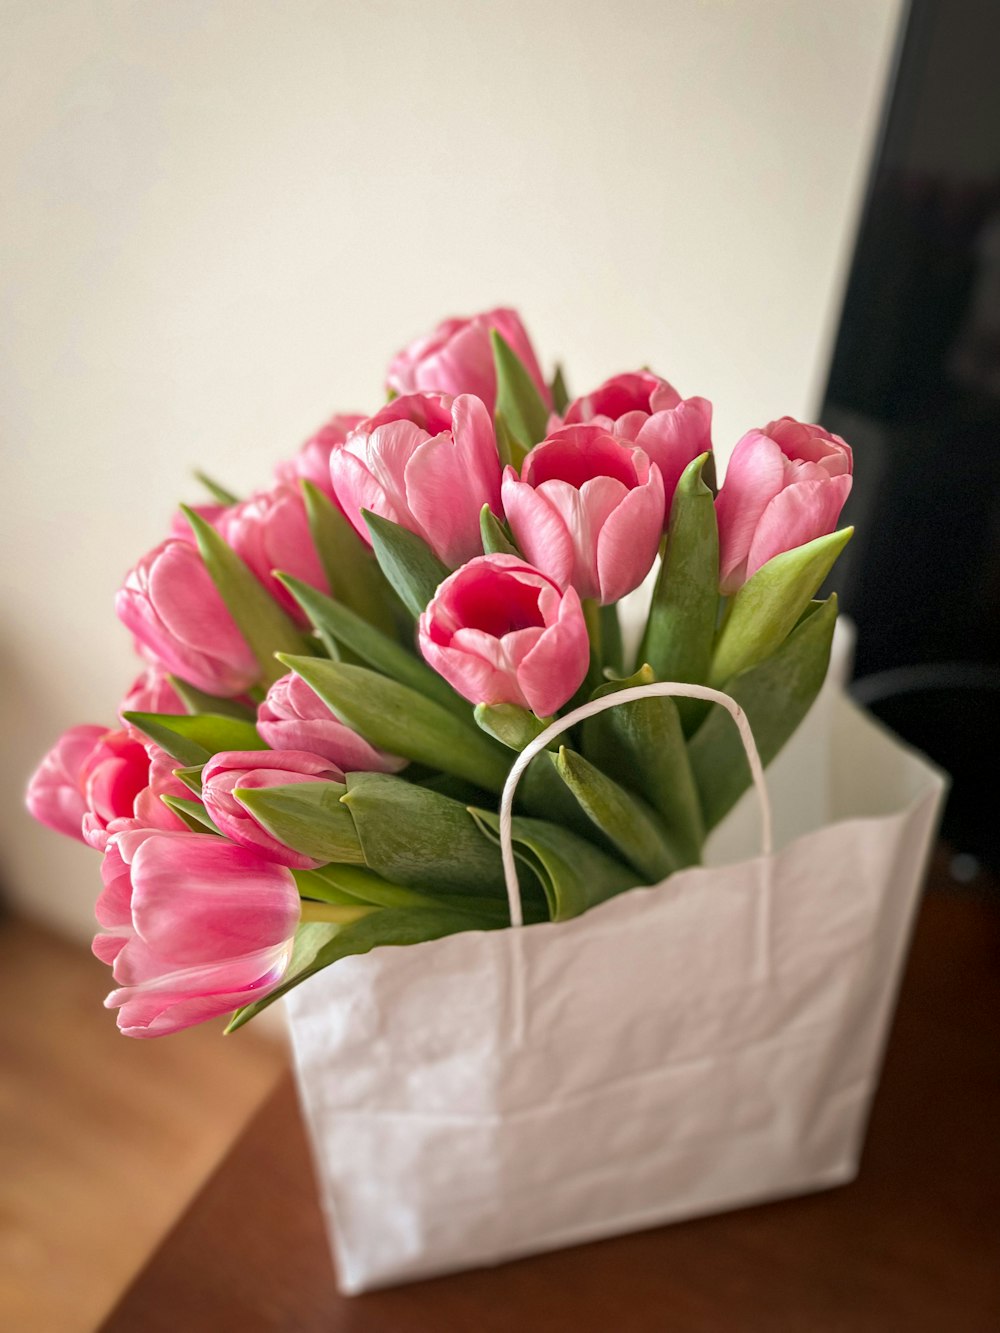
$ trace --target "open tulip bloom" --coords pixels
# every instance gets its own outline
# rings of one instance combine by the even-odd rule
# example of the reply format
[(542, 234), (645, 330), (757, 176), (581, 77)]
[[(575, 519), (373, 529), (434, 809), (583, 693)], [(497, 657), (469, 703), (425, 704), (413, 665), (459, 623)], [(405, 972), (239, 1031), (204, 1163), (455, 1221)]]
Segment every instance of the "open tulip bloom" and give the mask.
[[(210, 501), (182, 509), (169, 534), (127, 576), (115, 606), (146, 664), (111, 726), (77, 725), (58, 740), (29, 783), (27, 806), (38, 820), (97, 849), (105, 858), (94, 952), (113, 969), (119, 1028), (130, 1036), (158, 1036), (228, 1012), (234, 1028), (313, 973), (352, 953), (510, 925), (497, 831), (499, 796), (515, 757), (555, 718), (599, 696), (660, 681), (710, 685), (744, 708), (765, 764), (775, 756), (807, 713), (826, 675), (837, 601), (813, 599), (852, 531), (835, 529), (851, 485), (851, 448), (821, 428), (784, 417), (743, 435), (716, 496), (709, 404), (648, 371), (616, 375), (571, 402), (560, 371), (548, 382), (519, 315), (502, 308), (468, 319), (450, 319), (394, 356), (387, 377), (389, 401), (368, 414), (336, 415), (275, 471), (273, 487), (242, 500), (209, 481)], [(527, 923), (565, 919), (588, 905), (700, 861), (704, 840), (751, 782), (739, 739), (718, 707), (655, 695), (586, 719), (529, 762), (512, 819)], [(638, 651), (626, 655), (617, 601), (643, 584), (652, 590)]]

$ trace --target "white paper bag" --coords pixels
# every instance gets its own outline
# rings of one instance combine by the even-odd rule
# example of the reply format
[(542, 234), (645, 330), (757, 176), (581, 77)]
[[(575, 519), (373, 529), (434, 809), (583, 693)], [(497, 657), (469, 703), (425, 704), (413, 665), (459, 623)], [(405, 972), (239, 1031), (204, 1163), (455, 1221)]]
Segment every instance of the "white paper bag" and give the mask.
[(710, 856), (745, 859), (681, 871), (659, 886), (627, 892), (566, 923), (466, 934), (340, 961), (290, 993), (287, 999), (299, 1086), (342, 1290), (346, 1293), (477, 1265), (848, 1181), (856, 1167), (919, 887), (944, 787), (942, 776), (829, 687), (768, 774), (777, 816), (778, 851), (762, 858), (748, 794), (711, 839)]

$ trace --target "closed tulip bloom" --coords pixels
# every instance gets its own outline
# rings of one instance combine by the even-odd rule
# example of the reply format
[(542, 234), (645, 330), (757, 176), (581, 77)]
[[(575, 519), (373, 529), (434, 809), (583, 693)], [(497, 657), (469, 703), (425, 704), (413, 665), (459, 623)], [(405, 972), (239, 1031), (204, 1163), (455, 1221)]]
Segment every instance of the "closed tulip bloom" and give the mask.
[(509, 703), (530, 709), (540, 717), (550, 716), (574, 695), (583, 681), (589, 665), (589, 640), (579, 598), (572, 587), (564, 592), (550, 578), (513, 555), (495, 554), (474, 558), (443, 582), (419, 620), (419, 644), (426, 661), (469, 702), (493, 704)]
[[(120, 718), (127, 712), (135, 712), (179, 714), (185, 711), (182, 701), (165, 673), (156, 667), (148, 667), (133, 683), (120, 704), (118, 712)], [(128, 724), (123, 721), (123, 725), (130, 730)]]
[(35, 819), (58, 832), (83, 841), (82, 822), (88, 807), (81, 776), (83, 765), (95, 746), (106, 733), (106, 728), (98, 725), (78, 725), (64, 732), (43, 759), (29, 781), (26, 797), (27, 808)]
[(439, 394), (414, 394), (398, 398), (352, 432), (346, 444), (331, 454), (331, 475), (337, 501), (362, 538), (371, 541), (361, 512), (363, 508), (388, 519), (421, 536), (442, 562), (452, 569), (482, 550), (479, 515), (484, 504), (500, 513), (500, 464), (491, 417), (479, 398), (464, 393), (453, 400)]
[(759, 430), (750, 431), (738, 442), (727, 467), (724, 483), (716, 500), (720, 547), (720, 579), (723, 593), (732, 594), (772, 557), (833, 532), (852, 485), (853, 452), (842, 439), (819, 427), (784, 417)]
[(412, 342), (392, 359), (387, 374), (387, 386), (399, 394), (436, 391), (453, 395), (473, 394), (484, 402), (491, 416), (495, 408), (496, 376), (490, 332), (495, 328), (523, 363), (547, 406), (551, 406), (551, 398), (529, 337), (517, 312), (511, 309), (498, 308), (469, 318), (454, 318), (443, 321), (429, 334)]
[(297, 751), (260, 750), (243, 752), (222, 752), (214, 756), (202, 770), (202, 797), (206, 810), (222, 833), (237, 844), (254, 850), (266, 858), (294, 868), (311, 869), (322, 863), (294, 850), (279, 841), (264, 829), (233, 793), (235, 788), (254, 789), (325, 780), (343, 782), (343, 771), (318, 755)]
[(290, 593), (274, 576), (274, 570), (287, 573), (327, 594), (331, 589), (311, 535), (304, 499), (298, 486), (281, 485), (272, 491), (259, 494), (229, 509), (218, 525), (219, 532), (249, 567), (259, 581), (289, 615), (301, 624), (307, 623), (307, 618)]
[(131, 573), (116, 598), (115, 607), (119, 619), (133, 633), (147, 656), (161, 669), (179, 677), (207, 693), (219, 696), (239, 695), (256, 683), (260, 674), (259, 665), (232, 618), (194, 545), (186, 541), (170, 538), (144, 557)]
[(664, 526), (668, 523), (673, 495), (681, 475), (690, 462), (711, 448), (712, 404), (702, 396), (683, 399), (668, 382), (648, 371), (614, 376), (590, 394), (577, 399), (570, 405), (565, 417), (565, 424), (591, 423), (602, 426), (616, 436), (642, 449), (660, 470), (664, 488)]
[(288, 966), (300, 913), (299, 897), (290, 870), (215, 835), (140, 829), (120, 833), (110, 843), (103, 865), (104, 888), (95, 908), (102, 931), (94, 938), (93, 953), (112, 968), (118, 987), (109, 994), (104, 1005), (118, 1009), (118, 1026), (124, 1034), (138, 1038), (167, 1035), (263, 998), (278, 985)]
[(663, 484), (659, 471), (644, 452), (595, 424), (563, 427), (530, 451), (524, 462), (520, 479), (512, 467), (505, 469), (502, 488), (503, 505), (517, 545), (531, 563), (552, 578), (562, 588), (573, 586), (581, 597), (611, 604), (639, 585), (652, 566), (660, 539), (664, 509)]
[(307, 480), (333, 499), (330, 472), (330, 456), (334, 448), (344, 444), (348, 435), (365, 419), (359, 414), (337, 414), (330, 418), (318, 431), (305, 442), (299, 451), (292, 459), (279, 462), (275, 469), (275, 479), (279, 484), (296, 485), (299, 480)]
[(257, 729), (263, 740), (274, 750), (303, 751), (327, 760), (344, 773), (362, 771), (397, 772), (406, 766), (406, 760), (375, 748), (333, 715), (313, 689), (300, 676), (290, 673), (274, 683), (258, 710)]

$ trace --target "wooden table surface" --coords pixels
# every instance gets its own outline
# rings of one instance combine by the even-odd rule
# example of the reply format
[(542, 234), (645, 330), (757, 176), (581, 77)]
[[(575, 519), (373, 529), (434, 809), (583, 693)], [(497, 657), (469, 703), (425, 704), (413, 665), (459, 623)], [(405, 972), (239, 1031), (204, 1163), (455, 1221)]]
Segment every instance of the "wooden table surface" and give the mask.
[(105, 1327), (115, 1333), (184, 1333), (268, 1330), (329, 1330), (341, 1333), (677, 1333), (996, 1333), (1000, 1328), (1000, 900), (934, 891), (922, 906), (859, 1177), (850, 1185), (820, 1194), (657, 1229), (464, 1274), (344, 1299), (338, 1294), (291, 1079), (286, 1076), (113, 1312)]

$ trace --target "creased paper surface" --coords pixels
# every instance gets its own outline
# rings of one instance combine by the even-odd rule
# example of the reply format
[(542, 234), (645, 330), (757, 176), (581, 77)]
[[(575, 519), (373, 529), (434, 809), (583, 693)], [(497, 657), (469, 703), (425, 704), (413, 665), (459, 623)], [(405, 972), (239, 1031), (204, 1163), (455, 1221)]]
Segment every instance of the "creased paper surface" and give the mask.
[(768, 773), (779, 821), (778, 853), (769, 860), (754, 856), (755, 811), (738, 806), (713, 840), (714, 865), (680, 872), (661, 885), (624, 894), (572, 921), (497, 932), (474, 932), (343, 960), (290, 993), (287, 999), (300, 1089), (343, 1290), (349, 1293), (846, 1181), (854, 1173), (918, 890), (944, 784), (941, 775), (830, 689)]

